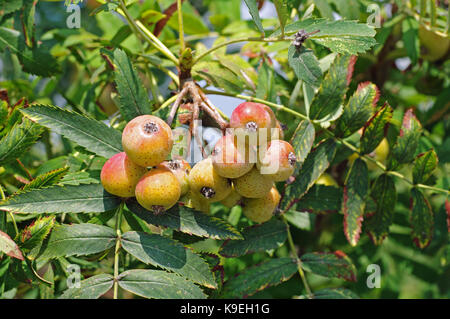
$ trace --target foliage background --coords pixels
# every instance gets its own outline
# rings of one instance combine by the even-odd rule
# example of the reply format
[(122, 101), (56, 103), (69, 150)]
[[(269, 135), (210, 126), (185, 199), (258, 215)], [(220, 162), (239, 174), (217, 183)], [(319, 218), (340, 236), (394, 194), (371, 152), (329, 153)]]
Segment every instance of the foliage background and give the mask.
[[(125, 124), (111, 98), (119, 104), (113, 74), (105, 67), (104, 49), (122, 48), (132, 60), (155, 108), (162, 104), (177, 88), (172, 78), (162, 68), (177, 73), (171, 62), (139, 40), (119, 16), (105, 10), (91, 14), (97, 5), (94, 0), (81, 2), (81, 29), (68, 29), (66, 23), (67, 11), (63, 2), (38, 1), (35, 7), (35, 21), (21, 26), (6, 13), (0, 17), (1, 27), (18, 29), (25, 38), (20, 41), (32, 41), (41, 49), (31, 54), (38, 61), (28, 70), (20, 56), (0, 42), (0, 87), (7, 92), (10, 106), (18, 103), (17, 108), (26, 107), (27, 103), (56, 105), (92, 117), (120, 130)], [(448, 53), (437, 61), (426, 61), (418, 35), (418, 22), (411, 12), (410, 1), (327, 0), (315, 1), (289, 1), (289, 7), (299, 8), (298, 15), (310, 14), (316, 17), (368, 21), (367, 5), (375, 3), (381, 7), (382, 27), (377, 29), (375, 48), (359, 54), (347, 98), (356, 91), (358, 83), (369, 81), (377, 85), (380, 92), (380, 101), (387, 101), (394, 111), (386, 138), (391, 148), (395, 143), (405, 111), (411, 107), (424, 128), (415, 155), (434, 149), (439, 160), (431, 185), (445, 190), (449, 189), (450, 138), (449, 134), (450, 62)], [(308, 273), (307, 278), (313, 292), (324, 288), (346, 287), (362, 298), (450, 298), (450, 247), (448, 241), (449, 208), (445, 206), (447, 196), (443, 192), (426, 191), (434, 215), (433, 240), (425, 249), (416, 248), (411, 238), (410, 219), (411, 210), (410, 185), (396, 178), (397, 199), (388, 238), (376, 247), (365, 233), (355, 247), (350, 246), (343, 232), (342, 214), (336, 212), (300, 212), (296, 218), (298, 227), (290, 227), (299, 255), (315, 251), (341, 251), (348, 255), (355, 265), (357, 281), (353, 282)], [(237, 43), (218, 50), (203, 60), (214, 68), (212, 78), (202, 73), (200, 65), (195, 76), (201, 85), (213, 90), (222, 89), (237, 95), (245, 88), (247, 93), (271, 102), (286, 105), (301, 113), (305, 113), (305, 91), (296, 89), (297, 79), (287, 60), (289, 42), (260, 43)], [(42, 127), (40, 137), (34, 145), (18, 156), (20, 161), (0, 162), (0, 182), (6, 196), (13, 194), (39, 175), (67, 166), (67, 181), (98, 183), (100, 169), (105, 159), (91, 154), (65, 137)], [(243, 1), (201, 1), (191, 0), (183, 3), (185, 39), (196, 52), (202, 52), (226, 38), (260, 36), (258, 31)], [(66, 289), (64, 263), (54, 266), (54, 273), (45, 267), (39, 268), (40, 276), (51, 276), (51, 289), (29, 274), (30, 269), (17, 266), (12, 273), (7, 270), (12, 259), (3, 255), (0, 259), (0, 297), (5, 298), (41, 298), (59, 296)], [(278, 248), (234, 258), (221, 258), (226, 280), (252, 266), (276, 257), (289, 257), (289, 246), (283, 245)], [(84, 277), (111, 272), (114, 257), (111, 249), (106, 255), (99, 254), (87, 257), (67, 257), (66, 262), (80, 264)], [(131, 14), (140, 18), (153, 31), (162, 11), (173, 4), (172, 0), (138, 1), (129, 7)], [(300, 276), (296, 274), (289, 280), (256, 293), (248, 298), (290, 298), (306, 294)], [(341, 147), (327, 172), (341, 189), (344, 184), (351, 150)], [(175, 12), (158, 37), (174, 54), (179, 52), (177, 16)], [(225, 219), (239, 230), (251, 224), (245, 218), (237, 219), (240, 208), (229, 209), (216, 204), (212, 209), (212, 215)], [(260, 12), (265, 31), (276, 29), (279, 25), (274, 4), (265, 0)], [(367, 268), (371, 263), (381, 266), (381, 288), (369, 289), (366, 284)], [(211, 95), (212, 102), (228, 115), (243, 99)], [(88, 223), (97, 214), (63, 214), (66, 223)], [(282, 122), (288, 125), (287, 136), (291, 136), (299, 121), (290, 115), (279, 111), (277, 115)], [(213, 251), (222, 243), (213, 240), (190, 245), (196, 252)], [(448, 1), (436, 1), (440, 4), (438, 21), (441, 32), (445, 32)], [(305, 45), (314, 51), (319, 60), (330, 55), (330, 50), (308, 40)], [(35, 216), (17, 214), (16, 219), (20, 230), (31, 224)], [(164, 234), (188, 245), (194, 240), (181, 233), (168, 231)], [(31, 1), (24, 0), (17, 14), (27, 17)], [(247, 79), (233, 72), (233, 63), (246, 70)], [(369, 164), (369, 177), (373, 180), (382, 172)], [(412, 164), (407, 164), (399, 170), (406, 176), (411, 176)], [(9, 216), (5, 231), (13, 237), (14, 229)], [(114, 222), (106, 219), (93, 222), (113, 226)], [(6, 123), (2, 125), (2, 137), (9, 131)], [(137, 265), (136, 261), (123, 259), (129, 265)], [(419, 1), (412, 1), (412, 7), (420, 5)], [(126, 222), (123, 229), (134, 228)], [(8, 1), (0, 1), (6, 9)], [(124, 298), (133, 296), (124, 292)]]

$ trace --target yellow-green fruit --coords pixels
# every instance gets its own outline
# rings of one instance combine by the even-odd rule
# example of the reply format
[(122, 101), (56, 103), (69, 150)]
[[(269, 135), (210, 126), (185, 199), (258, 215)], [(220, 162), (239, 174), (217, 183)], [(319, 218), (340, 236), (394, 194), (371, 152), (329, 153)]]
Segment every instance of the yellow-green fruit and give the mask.
[(188, 200), (186, 204), (186, 206), (193, 208), (196, 210), (203, 212), (207, 214), (210, 212), (210, 202), (201, 195), (199, 194), (195, 194), (190, 190), (186, 196)]
[(122, 142), (123, 148), (128, 157), (137, 164), (144, 167), (148, 167), (158, 165), (166, 159), (170, 153), (173, 145), (173, 139), (170, 127), (162, 120), (156, 116), (148, 115), (143, 115), (135, 118), (128, 123), (124, 129), (122, 136)]
[(257, 163), (257, 167), (262, 175), (266, 175), (274, 181), (278, 182), (287, 180), (294, 172), (295, 167), (296, 163), (296, 157), (292, 145), (285, 141), (281, 140), (272, 140), (264, 151), (260, 148), (259, 160)]
[(338, 184), (334, 178), (330, 175), (326, 173), (323, 173), (316, 182), (316, 184), (319, 184), (327, 186), (338, 186)]
[(219, 175), (215, 170), (213, 166), (211, 156), (194, 165), (189, 175), (189, 187), (194, 194), (206, 200), (210, 203), (220, 201), (226, 198), (231, 193), (231, 184), (230, 180)]
[(262, 223), (270, 220), (273, 214), (279, 203), (280, 199), (280, 195), (276, 188), (272, 187), (268, 194), (266, 194), (263, 198), (249, 199), (243, 199), (243, 212), (246, 217), (254, 222), (258, 223)]
[(191, 168), (188, 162), (182, 159), (179, 159), (175, 160), (165, 161), (158, 165), (157, 168), (165, 167), (174, 173), (175, 175), (178, 179), (180, 183), (181, 189), (181, 196), (185, 195), (188, 192), (189, 188), (189, 183), (188, 178)]
[(242, 197), (233, 187), (231, 193), (223, 200), (219, 202), (223, 204), (223, 205), (229, 208), (231, 208), (239, 204), (239, 203), (242, 199)]
[(421, 55), (424, 59), (432, 62), (439, 60), (445, 56), (448, 51), (450, 47), (450, 37), (443, 37), (429, 29), (421, 24), (419, 28), (419, 38), (425, 52)]
[[(236, 143), (234, 135), (224, 135), (215, 145), (212, 154), (212, 159), (214, 168), (217, 172), (220, 175), (227, 178), (237, 178), (245, 174), (253, 168), (254, 164), (251, 160), (252, 156), (249, 152), (253, 152), (251, 148), (244, 143)], [(253, 158), (256, 158), (256, 154), (253, 154)]]
[(234, 180), (233, 183), (235, 189), (241, 196), (249, 198), (261, 198), (265, 196), (271, 189), (273, 185), (273, 180), (266, 176), (261, 174), (255, 166), (251, 171), (244, 175)]
[(145, 208), (152, 211), (156, 214), (161, 213), (175, 205), (181, 196), (181, 186), (176, 176), (169, 169), (161, 167), (162, 168), (153, 168), (140, 179), (136, 187), (135, 195), (139, 204)]
[[(384, 164), (385, 164), (387, 158), (389, 153), (389, 144), (388, 139), (384, 138), (374, 151), (367, 155), (372, 157), (376, 160)], [(359, 157), (357, 153), (353, 153), (352, 155), (347, 158), (349, 162), (349, 165), (352, 165), (355, 159)], [(374, 170), (378, 166), (370, 160), (366, 160), (367, 165), (370, 170)]]
[(124, 152), (121, 152), (108, 159), (102, 168), (100, 178), (101, 178), (101, 182), (106, 191), (114, 195), (126, 198), (127, 197), (131, 197), (135, 195), (135, 187), (142, 176), (147, 172), (146, 168), (137, 165), (128, 158)]

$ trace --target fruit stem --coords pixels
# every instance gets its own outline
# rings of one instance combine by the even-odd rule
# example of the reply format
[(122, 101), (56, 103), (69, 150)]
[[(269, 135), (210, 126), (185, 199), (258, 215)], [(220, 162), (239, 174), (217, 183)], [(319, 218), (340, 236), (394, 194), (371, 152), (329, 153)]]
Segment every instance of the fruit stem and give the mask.
[(292, 237), (290, 230), (290, 226), (287, 221), (284, 215), (282, 217), (283, 221), (286, 225), (287, 229), (287, 236), (290, 249), (291, 253), (296, 260), (298, 269), (298, 272), (302, 280), (304, 286), (307, 293), (307, 299), (311, 299), (313, 294), (309, 286), (304, 272), (302, 266), (302, 262), (297, 253), (296, 250)]
[[(391, 171), (387, 170), (386, 166), (380, 162), (369, 156), (365, 154), (361, 154), (360, 150), (348, 142), (340, 138), (335, 136), (333, 132), (328, 129), (324, 129), (324, 132), (338, 142), (344, 145), (348, 148), (355, 152), (360, 156), (372, 162), (387, 174), (398, 177), (406, 182), (419, 188), (426, 189), (450, 195), (450, 191), (436, 187), (420, 184), (415, 184), (399, 172)], [(308, 117), (300, 113), (293, 110), (282, 105), (273, 103), (268, 101), (252, 97), (238, 94), (234, 94), (225, 92), (208, 90), (204, 90), (204, 93), (208, 94), (212, 94), (228, 96), (234, 97), (246, 100), (248, 101), (262, 103), (274, 108), (277, 110), (283, 111), (294, 115), (302, 119), (309, 121)], [(314, 124), (318, 124), (316, 121), (310, 121)]]
[(123, 0), (119, 0), (120, 8), (117, 9), (117, 12), (125, 18), (136, 35), (140, 34), (147, 42), (164, 55), (176, 65), (178, 65), (178, 60), (168, 48), (151, 32), (139, 21), (135, 21), (128, 11), (125, 4)]
[(179, 37), (180, 47), (180, 51), (183, 52), (185, 48), (184, 35), (183, 21), (182, 12), (182, 2), (181, 0), (177, 0), (178, 21), (179, 27)]
[(118, 291), (119, 285), (118, 287), (119, 266), (119, 261), (120, 251), (121, 243), (120, 245), (121, 239), (121, 232), (120, 228), (122, 223), (122, 218), (123, 212), (124, 202), (122, 201), (117, 210), (116, 215), (116, 220), (115, 229), (117, 236), (114, 254), (114, 280), (113, 295), (113, 299), (118, 299)]

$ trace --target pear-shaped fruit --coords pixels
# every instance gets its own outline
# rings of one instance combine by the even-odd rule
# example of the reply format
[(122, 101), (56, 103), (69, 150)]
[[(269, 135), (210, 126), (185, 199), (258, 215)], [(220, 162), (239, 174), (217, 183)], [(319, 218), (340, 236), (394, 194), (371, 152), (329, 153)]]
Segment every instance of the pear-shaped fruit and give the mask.
[(232, 181), (235, 189), (241, 196), (249, 198), (261, 198), (265, 196), (269, 192), (273, 185), (273, 180), (265, 175), (260, 174), (259, 170), (255, 166), (250, 172)]
[(124, 151), (115, 155), (106, 161), (101, 171), (101, 182), (106, 191), (114, 195), (122, 197), (132, 197), (135, 193), (135, 187), (142, 176), (147, 172), (146, 168), (137, 165), (128, 158)]
[(167, 168), (162, 167), (160, 168), (153, 168), (140, 179), (136, 187), (135, 194), (137, 200), (140, 205), (156, 214), (159, 214), (175, 205), (181, 196), (181, 187), (178, 178)]
[(148, 115), (143, 115), (135, 118), (128, 123), (125, 127), (122, 136), (122, 142), (123, 148), (129, 158), (137, 164), (144, 167), (156, 166), (167, 158), (171, 151), (173, 143), (173, 139), (170, 127), (162, 120), (156, 116)]
[(195, 164), (189, 175), (189, 186), (191, 191), (196, 195), (206, 200), (211, 203), (221, 201), (229, 195), (231, 191), (231, 181), (224, 177), (220, 176), (214, 168), (211, 156)]
[(268, 194), (266, 194), (263, 198), (249, 199), (243, 199), (243, 212), (246, 217), (254, 222), (258, 223), (262, 223), (270, 220), (273, 214), (279, 203), (280, 199), (280, 195), (278, 191), (275, 187), (272, 187)]

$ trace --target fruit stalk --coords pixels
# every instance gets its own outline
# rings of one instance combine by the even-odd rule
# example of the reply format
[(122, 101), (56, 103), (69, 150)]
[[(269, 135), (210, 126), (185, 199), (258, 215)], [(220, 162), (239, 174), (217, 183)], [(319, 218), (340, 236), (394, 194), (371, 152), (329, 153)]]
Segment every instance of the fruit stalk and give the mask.
[(295, 259), (296, 259), (298, 268), (298, 272), (302, 280), (304, 286), (307, 293), (307, 298), (311, 299), (312, 297), (312, 292), (307, 281), (306, 277), (302, 268), (302, 264), (301, 260), (298, 256), (292, 237), (289, 224), (286, 219), (284, 215), (282, 217), (284, 223), (286, 224), (287, 230), (288, 243), (291, 251), (291, 253)]
[(119, 262), (119, 258), (120, 248), (121, 232), (120, 227), (122, 223), (122, 219), (124, 203), (122, 200), (122, 202), (119, 206), (116, 213), (116, 220), (115, 229), (117, 236), (114, 255), (114, 276), (113, 295), (113, 299), (118, 299), (118, 290)]

